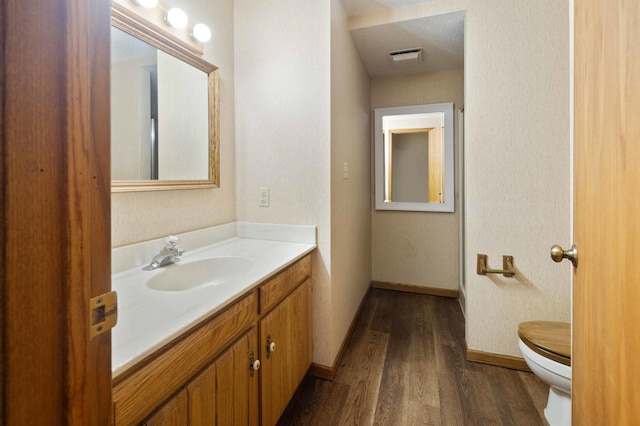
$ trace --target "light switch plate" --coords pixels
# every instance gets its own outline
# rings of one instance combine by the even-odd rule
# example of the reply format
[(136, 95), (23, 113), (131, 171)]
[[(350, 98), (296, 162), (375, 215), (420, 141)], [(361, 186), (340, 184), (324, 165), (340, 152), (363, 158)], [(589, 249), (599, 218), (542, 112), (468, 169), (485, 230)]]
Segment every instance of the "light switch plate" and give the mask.
[(259, 188), (259, 206), (262, 207), (269, 207), (269, 188)]

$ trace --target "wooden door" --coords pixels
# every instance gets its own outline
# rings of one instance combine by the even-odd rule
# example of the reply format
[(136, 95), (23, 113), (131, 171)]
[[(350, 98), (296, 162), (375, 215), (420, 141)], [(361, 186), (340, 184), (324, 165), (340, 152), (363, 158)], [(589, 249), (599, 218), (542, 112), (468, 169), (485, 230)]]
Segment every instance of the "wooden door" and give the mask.
[(110, 4), (108, 0), (65, 0), (50, 2), (35, 0), (5, 0), (0, 8), (3, 59), (0, 63), (0, 128), (2, 132), (0, 187), (0, 280), (3, 286), (0, 295), (0, 325), (3, 333), (1, 371), (3, 377), (1, 425), (45, 424), (50, 425), (107, 425), (111, 420), (111, 340), (109, 332), (89, 339), (89, 298), (109, 291), (111, 284), (109, 109), (109, 54)]
[[(261, 375), (261, 417), (263, 426), (275, 425), (304, 377), (311, 363), (312, 353), (310, 328), (311, 300), (311, 280), (308, 279), (260, 321), (260, 344), (263, 351), (261, 355), (262, 366)], [(267, 341), (275, 343), (277, 348), (267, 356), (266, 351)]]
[[(253, 353), (256, 359), (258, 355), (257, 330), (253, 327), (249, 332), (221, 355), (216, 361), (216, 391), (217, 425), (235, 425), (242, 426), (259, 424), (259, 381), (257, 372), (251, 374), (250, 365), (250, 354)], [(212, 419), (203, 424), (212, 425), (216, 424)]]
[(0, 147), (0, 187), (2, 191), (0, 207), (0, 322), (2, 333), (0, 372), (2, 376), (0, 425), (108, 425), (111, 420), (111, 352), (109, 331), (92, 339), (89, 335), (89, 298), (110, 291), (111, 282), (110, 203), (109, 47), (110, 43), (110, 0), (4, 0), (0, 7), (1, 48), (0, 63), (0, 129), (2, 136)]
[(573, 331), (572, 380), (573, 423), (577, 425), (636, 425), (640, 418), (640, 272), (638, 258), (640, 251), (640, 48), (640, 2), (621, 0), (575, 0), (575, 196), (574, 238), (579, 254), (579, 264), (575, 271), (573, 293)]

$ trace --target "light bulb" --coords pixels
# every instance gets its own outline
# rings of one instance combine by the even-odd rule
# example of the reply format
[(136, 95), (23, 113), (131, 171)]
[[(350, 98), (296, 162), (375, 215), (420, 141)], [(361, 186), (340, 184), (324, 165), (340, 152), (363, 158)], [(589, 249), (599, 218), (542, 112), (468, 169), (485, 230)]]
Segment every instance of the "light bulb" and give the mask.
[(211, 36), (211, 32), (209, 28), (205, 24), (199, 23), (193, 27), (191, 34), (193, 38), (197, 41), (204, 43), (210, 40)]
[(133, 0), (134, 3), (140, 6), (147, 8), (152, 8), (158, 5), (158, 0)]
[(180, 29), (184, 28), (188, 23), (188, 18), (185, 12), (178, 8), (173, 8), (168, 11), (166, 15), (166, 19), (167, 23), (173, 27)]

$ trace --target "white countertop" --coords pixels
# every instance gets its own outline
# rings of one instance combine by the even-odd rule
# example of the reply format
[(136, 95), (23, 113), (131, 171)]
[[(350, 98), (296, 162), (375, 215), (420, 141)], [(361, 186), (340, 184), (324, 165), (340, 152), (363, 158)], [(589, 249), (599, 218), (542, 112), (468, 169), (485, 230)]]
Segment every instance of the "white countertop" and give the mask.
[[(237, 299), (262, 282), (310, 252), (315, 248), (315, 227), (303, 226), (269, 225), (243, 223), (235, 223), (179, 235), (182, 241), (178, 244), (185, 249), (181, 262), (150, 271), (140, 269), (163, 247), (164, 239), (156, 240), (113, 250), (113, 263), (112, 288), (118, 295), (118, 321), (112, 332), (112, 373), (114, 378), (197, 324)], [(151, 278), (171, 268), (175, 269), (192, 262), (213, 257), (229, 257), (243, 257), (251, 261), (251, 267), (241, 275), (219, 285), (208, 285), (184, 291), (158, 291), (147, 287), (146, 282)]]

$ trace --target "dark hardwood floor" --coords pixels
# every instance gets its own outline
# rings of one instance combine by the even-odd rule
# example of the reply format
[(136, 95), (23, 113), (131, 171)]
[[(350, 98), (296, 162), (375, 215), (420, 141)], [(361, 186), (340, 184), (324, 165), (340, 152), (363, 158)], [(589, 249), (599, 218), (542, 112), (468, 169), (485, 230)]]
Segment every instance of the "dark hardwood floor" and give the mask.
[(366, 299), (355, 329), (347, 344), (345, 353), (333, 382), (309, 376), (305, 378), (280, 420), (281, 425), (547, 425), (543, 412), (549, 388), (531, 373), (523, 372), (465, 361), (464, 320), (458, 301), (454, 299), (376, 289), (372, 289)]

